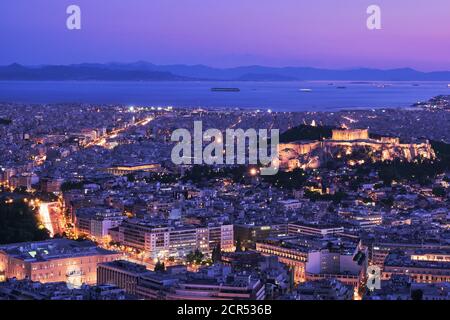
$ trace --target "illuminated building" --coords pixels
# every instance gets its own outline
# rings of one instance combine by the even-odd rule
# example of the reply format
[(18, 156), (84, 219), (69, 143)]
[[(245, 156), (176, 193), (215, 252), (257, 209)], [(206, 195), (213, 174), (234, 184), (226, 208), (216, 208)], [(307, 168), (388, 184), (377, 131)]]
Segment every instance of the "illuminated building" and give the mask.
[(240, 274), (229, 274), (225, 277), (221, 276), (204, 276), (200, 274), (189, 273), (184, 275), (176, 275), (153, 272), (140, 277), (137, 288), (137, 294), (142, 298), (150, 300), (158, 299), (165, 300), (264, 300), (265, 296), (265, 288), (263, 282), (259, 279), (252, 278), (250, 275)]
[(411, 260), (421, 261), (440, 262), (450, 262), (450, 251), (435, 252), (431, 251), (432, 252), (422, 251), (416, 251), (415, 253), (411, 255)]
[(81, 132), (81, 134), (84, 138), (86, 142), (89, 142), (97, 139), (98, 135), (97, 131), (93, 129), (82, 129)]
[(106, 238), (109, 234), (109, 230), (116, 227), (120, 225), (122, 221), (127, 217), (123, 215), (121, 210), (109, 208), (99, 207), (88, 207), (86, 208), (81, 208), (76, 211), (76, 223), (77, 231), (82, 234), (86, 234), (94, 237), (100, 240)]
[(8, 184), (12, 176), (13, 177), (17, 172), (18, 171), (14, 168), (7, 168), (0, 166), (0, 183), (4, 184)]
[(138, 294), (136, 290), (138, 282), (139, 277), (149, 272), (148, 271), (145, 266), (137, 264), (122, 260), (117, 260), (115, 261), (99, 264), (97, 270), (97, 284), (104, 284), (115, 285), (126, 290), (127, 293), (135, 295)]
[(241, 248), (250, 249), (255, 248), (255, 244), (259, 241), (267, 239), (271, 237), (275, 237), (287, 235), (287, 231), (288, 229), (287, 224), (261, 225), (247, 225), (234, 225), (234, 237), (236, 241), (240, 243)]
[(377, 226), (382, 224), (383, 218), (384, 217), (380, 214), (373, 214), (369, 215), (353, 214), (352, 212), (352, 214), (346, 217), (350, 222), (351, 223), (356, 226), (360, 229), (363, 230), (368, 229), (368, 230), (372, 229)]
[(40, 180), (40, 187), (42, 192), (47, 192), (51, 193), (60, 192), (61, 190), (61, 186), (63, 182), (63, 179), (45, 177)]
[(256, 244), (256, 251), (264, 255), (273, 256), (271, 255), (278, 257), (278, 261), (292, 268), (294, 275), (294, 280), (296, 283), (301, 282), (305, 280), (305, 267), (308, 255), (306, 248), (301, 248), (298, 246), (291, 245), (288, 243), (284, 243), (276, 241), (273, 242), (269, 240), (270, 241), (258, 242)]
[(283, 207), (284, 210), (290, 211), (288, 210), (293, 210), (300, 209), (302, 206), (302, 202), (301, 202), (296, 199), (291, 199), (287, 200), (281, 200), (277, 202)]
[(93, 243), (88, 241), (77, 241), (62, 238), (36, 242), (31, 242), (12, 244), (0, 246), (0, 273), (3, 272), (6, 278), (28, 279), (44, 283), (51, 282), (65, 282), (74, 286), (79, 286), (84, 283), (89, 284), (95, 284), (97, 279), (97, 267), (98, 263), (113, 261), (121, 258), (122, 254), (100, 248)]
[(313, 224), (309, 225), (304, 223), (301, 224), (297, 223), (288, 223), (288, 234), (291, 235), (299, 234), (303, 235), (324, 236), (339, 234), (344, 232), (344, 227), (340, 226), (328, 225)]
[(166, 295), (166, 300), (264, 300), (265, 296), (265, 290), (263, 282), (258, 279), (254, 279), (249, 275), (231, 275), (226, 277), (225, 281), (222, 281), (215, 278), (202, 278), (198, 279), (194, 278), (186, 281), (179, 282), (177, 286)]
[(336, 130), (332, 130), (332, 136), (331, 140), (338, 141), (346, 141), (361, 140), (365, 140), (369, 139), (369, 134), (368, 129), (353, 129), (349, 130), (341, 129), (334, 129)]
[(450, 282), (450, 256), (448, 251), (444, 253), (437, 253), (420, 251), (414, 254), (406, 254), (400, 251), (399, 251), (389, 253), (385, 259), (382, 274), (382, 279), (387, 280), (396, 274), (407, 275), (415, 282), (420, 283), (429, 283)]
[(125, 175), (131, 173), (140, 171), (145, 172), (158, 172), (162, 169), (161, 168), (160, 164), (152, 163), (153, 164), (149, 164), (127, 165), (123, 165), (111, 167), (106, 169), (106, 173), (107, 172), (114, 175)]
[[(323, 236), (339, 234), (344, 232), (344, 226), (324, 225), (313, 224), (309, 225), (305, 223), (283, 223), (285, 224), (262, 225), (234, 225), (235, 233), (235, 239), (241, 243), (241, 247), (249, 249), (254, 248), (256, 243), (270, 238), (275, 238), (290, 235), (304, 235)], [(292, 205), (297, 206), (296, 201)], [(288, 201), (288, 205), (292, 204)]]
[(385, 259), (391, 251), (399, 250), (408, 253), (413, 253), (419, 250), (427, 250), (430, 252), (439, 252), (443, 250), (450, 250), (450, 245), (446, 245), (442, 244), (421, 242), (417, 243), (386, 242), (375, 242), (369, 246), (370, 260), (372, 264), (376, 265), (382, 268)]
[(99, 265), (98, 272), (98, 280), (99, 284), (112, 284), (117, 286), (126, 290), (126, 292), (147, 300), (229, 300), (236, 299), (243, 300), (247, 299), (258, 300), (263, 300), (265, 296), (265, 288), (263, 282), (259, 279), (244, 273), (232, 273), (230, 268), (220, 265), (202, 269), (199, 273), (187, 272), (185, 268), (181, 270), (171, 269), (165, 272), (157, 272), (146, 270), (143, 266), (124, 261), (113, 261), (115, 262), (106, 263)]
[(28, 189), (26, 190), (31, 190), (33, 184), (37, 183), (38, 179), (39, 180), (37, 176), (33, 174), (29, 173), (21, 173), (23, 174), (13, 176), (9, 178), (9, 183), (11, 187), (16, 188), (22, 187)]
[[(280, 167), (288, 170), (292, 170), (296, 168), (311, 169), (317, 168), (330, 159), (344, 156), (350, 156), (352, 152), (360, 149), (366, 151), (371, 149), (373, 160), (382, 161), (398, 159), (402, 159), (406, 161), (412, 161), (417, 158), (434, 159), (436, 154), (428, 140), (415, 143), (400, 143), (399, 138), (386, 137), (382, 137), (375, 139), (369, 137), (369, 133), (367, 129), (337, 129), (332, 131), (332, 138), (321, 141), (296, 141), (288, 143), (280, 143), (279, 150)], [(357, 164), (354, 160), (350, 159), (349, 164)]]
[(223, 251), (231, 251), (234, 247), (233, 225), (222, 225), (194, 226), (179, 226), (157, 225), (137, 219), (130, 219), (123, 222), (119, 227), (118, 236), (120, 242), (124, 245), (145, 251), (148, 256), (152, 258), (159, 258), (171, 256), (183, 256), (192, 251), (198, 249), (204, 253), (210, 252), (214, 248), (219, 245)]
[(279, 239), (271, 239), (256, 243), (256, 250), (264, 255), (273, 255), (278, 257), (279, 262), (283, 263), (293, 268), (295, 282), (300, 282), (335, 278), (345, 284), (355, 287), (359, 287), (364, 278), (367, 265), (367, 250), (362, 247), (361, 244), (353, 241), (346, 241), (335, 238), (325, 238), (314, 236), (292, 236)]
[(308, 280), (331, 279), (336, 279), (340, 281), (344, 284), (359, 288), (366, 276), (367, 264), (367, 250), (359, 246), (354, 247), (354, 246), (349, 247), (343, 246), (331, 246), (327, 248), (323, 248), (319, 250), (315, 250), (308, 253), (308, 260), (305, 267), (306, 279)]
[(75, 289), (68, 287), (66, 283), (60, 282), (43, 283), (31, 281), (27, 279), (22, 280), (12, 279), (7, 282), (0, 283), (0, 300), (85, 300), (133, 300), (136, 298), (129, 295), (122, 289), (115, 286), (108, 285), (94, 286), (85, 285), (80, 288), (75, 288)]

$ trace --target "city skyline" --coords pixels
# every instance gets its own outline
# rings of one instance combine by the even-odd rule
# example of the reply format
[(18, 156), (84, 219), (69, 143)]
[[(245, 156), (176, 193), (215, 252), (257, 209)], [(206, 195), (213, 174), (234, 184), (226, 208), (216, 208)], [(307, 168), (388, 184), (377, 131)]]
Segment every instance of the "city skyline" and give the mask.
[[(449, 70), (450, 66), (450, 30), (447, 14), (450, 4), (443, 0), (435, 0), (432, 7), (428, 1), (418, 0), (413, 7), (409, 1), (376, 1), (381, 10), (381, 30), (369, 30), (365, 23), (369, 16), (366, 11), (373, 1), (354, 1), (341, 7), (330, 0), (324, 0), (306, 3), (302, 1), (285, 1), (281, 4), (265, 1), (222, 1), (209, 4), (193, 0), (181, 3), (160, 0), (149, 3), (139, 0), (135, 0), (126, 5), (119, 1), (109, 1), (99, 0), (94, 3), (86, 0), (53, 2), (47, 0), (31, 1), (22, 0), (17, 1), (5, 1), (0, 4), (0, 12), (6, 13), (0, 20), (0, 29), (9, 31), (1, 33), (0, 38), (6, 49), (0, 53), (0, 65), (15, 63), (30, 65), (53, 64), (67, 64), (89, 62), (107, 63), (112, 61), (127, 62), (144, 60), (159, 64), (203, 64), (215, 67), (232, 67), (245, 65), (290, 66), (306, 66), (322, 68), (339, 69), (365, 67), (387, 69), (409, 67), (422, 71)], [(82, 25), (81, 30), (70, 30), (66, 29), (67, 7), (74, 4), (81, 8)], [(39, 6), (46, 10), (35, 10)]]

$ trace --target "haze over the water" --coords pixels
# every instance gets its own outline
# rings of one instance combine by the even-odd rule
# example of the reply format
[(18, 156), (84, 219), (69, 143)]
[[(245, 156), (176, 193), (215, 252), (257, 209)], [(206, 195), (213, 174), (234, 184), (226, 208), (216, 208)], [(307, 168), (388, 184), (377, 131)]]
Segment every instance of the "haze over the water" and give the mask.
[[(308, 66), (324, 68), (345, 68), (366, 67), (383, 69), (409, 67), (423, 71), (450, 70), (450, 0), (377, 0), (376, 4), (381, 7), (382, 30), (368, 30), (366, 23), (368, 6), (373, 4), (373, 0), (350, 0), (346, 1), (326, 0), (305, 1), (295, 0), (272, 1), (262, 0), (218, 0), (214, 1), (196, 0), (95, 0), (58, 1), (50, 0), (1, 0), (0, 5), (0, 44), (0, 66), (16, 62), (27, 65), (119, 61), (124, 62), (143, 60), (159, 64), (203, 64), (219, 67), (237, 66), (254, 64), (276, 66)], [(82, 13), (82, 30), (67, 30), (66, 25), (66, 7), (71, 4), (79, 5)]]

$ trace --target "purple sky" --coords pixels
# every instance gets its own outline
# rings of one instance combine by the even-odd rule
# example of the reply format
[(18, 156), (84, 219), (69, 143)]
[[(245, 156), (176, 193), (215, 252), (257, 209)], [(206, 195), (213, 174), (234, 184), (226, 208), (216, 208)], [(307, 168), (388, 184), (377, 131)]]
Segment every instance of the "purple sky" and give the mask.
[[(450, 70), (450, 0), (200, 0), (0, 0), (0, 64), (20, 63), (25, 64), (62, 64), (86, 62), (128, 62), (143, 60), (159, 64), (204, 64), (221, 67), (255, 64), (278, 66), (308, 66), (334, 68), (365, 67), (382, 68), (411, 67), (421, 70)], [(80, 5), (82, 12), (82, 30), (70, 31), (66, 29), (66, 7), (71, 4)], [(382, 30), (369, 31), (366, 27), (366, 8), (371, 4), (378, 4), (382, 10)]]

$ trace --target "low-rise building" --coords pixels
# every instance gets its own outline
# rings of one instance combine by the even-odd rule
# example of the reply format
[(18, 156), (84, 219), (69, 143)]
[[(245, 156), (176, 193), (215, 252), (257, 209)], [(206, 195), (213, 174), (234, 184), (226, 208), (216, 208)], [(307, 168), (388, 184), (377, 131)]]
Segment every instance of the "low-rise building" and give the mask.
[(173, 226), (166, 224), (157, 224), (137, 219), (128, 219), (119, 226), (119, 241), (124, 245), (144, 251), (148, 257), (153, 258), (175, 257), (184, 256), (188, 253), (197, 249), (204, 253), (210, 253), (215, 247), (220, 246), (223, 251), (231, 251), (234, 247), (234, 242), (233, 225), (223, 224), (218, 224), (202, 226)]
[[(421, 250), (419, 254), (409, 254), (399, 251), (389, 253), (384, 262), (382, 275), (382, 279), (389, 279), (396, 274), (408, 275), (414, 282), (421, 283), (431, 283), (450, 282), (450, 261), (440, 260), (436, 259), (437, 255), (429, 253), (427, 255)], [(432, 259), (427, 259), (428, 255)]]
[(122, 254), (100, 248), (90, 241), (77, 241), (62, 238), (36, 242), (30, 242), (6, 245), (0, 246), (0, 271), (6, 279), (16, 278), (17, 279), (28, 279), (44, 283), (51, 282), (64, 282), (72, 285), (78, 287), (85, 283), (88, 284), (96, 284), (97, 280), (97, 265), (100, 263), (113, 261), (121, 258)]

